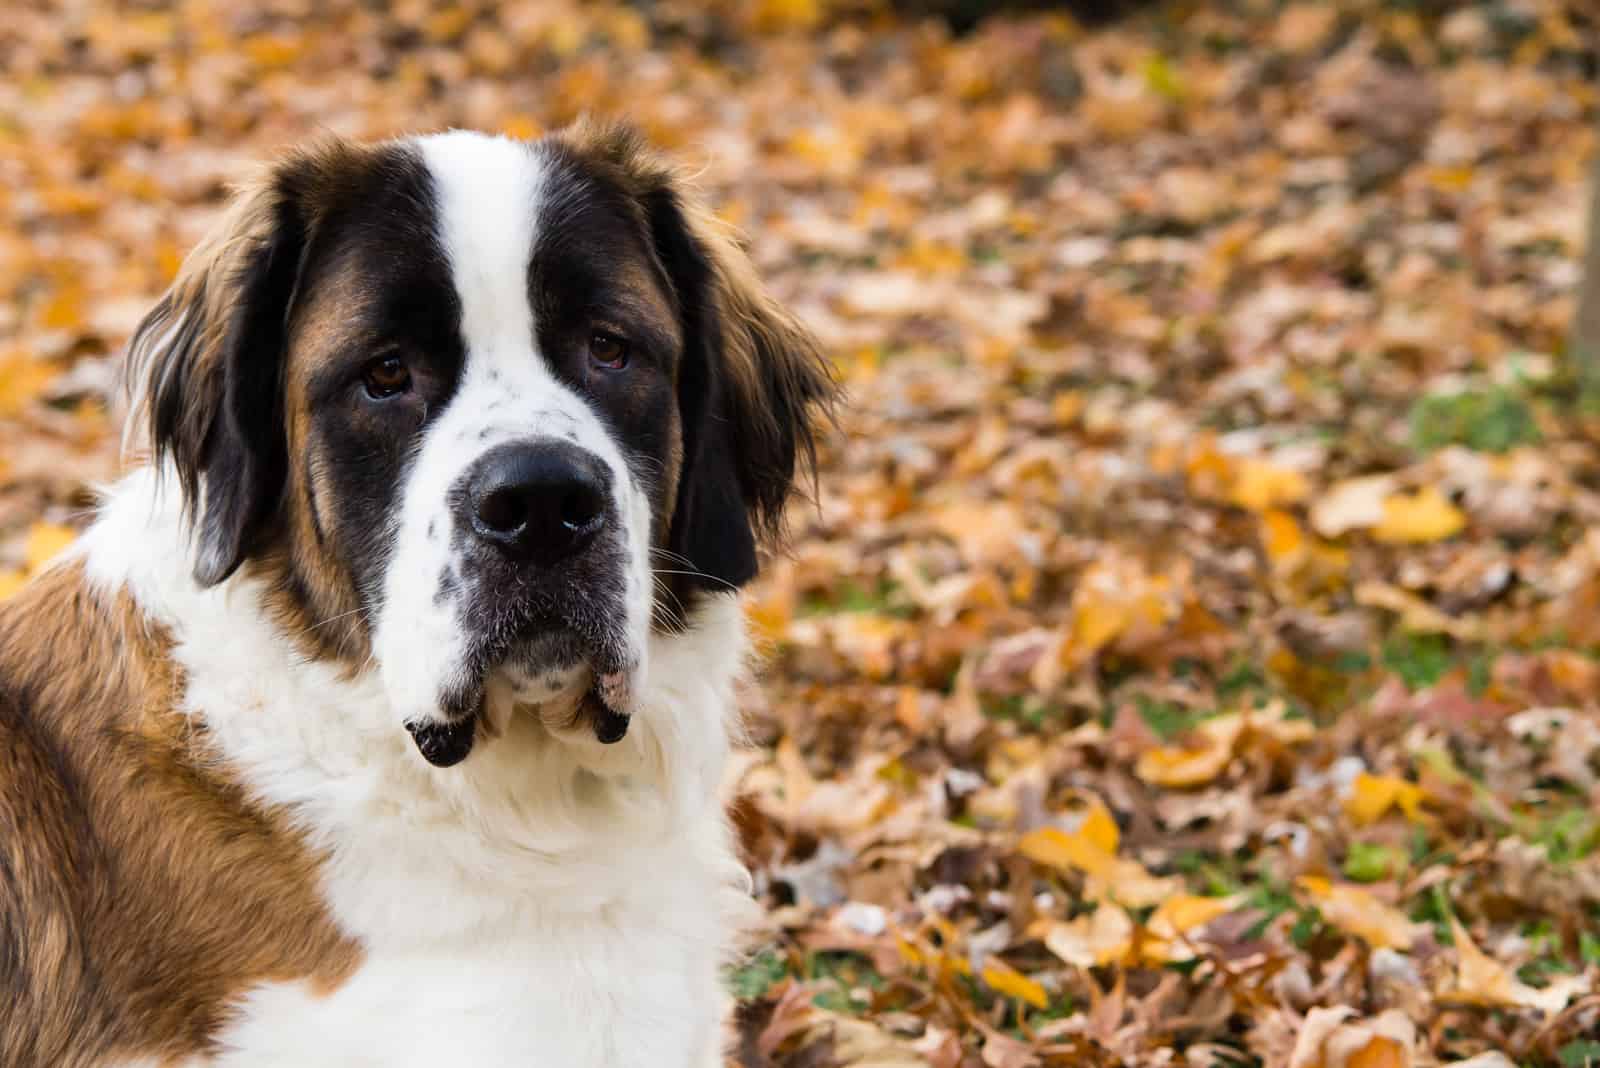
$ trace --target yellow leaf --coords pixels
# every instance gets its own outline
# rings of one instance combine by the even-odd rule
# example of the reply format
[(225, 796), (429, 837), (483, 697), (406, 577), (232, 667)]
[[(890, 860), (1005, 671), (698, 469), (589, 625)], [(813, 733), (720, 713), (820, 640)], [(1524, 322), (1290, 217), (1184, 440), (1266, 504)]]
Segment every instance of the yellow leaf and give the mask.
[(1324, 878), (1316, 876), (1303, 876), (1296, 880), (1297, 884), (1312, 900), (1324, 918), (1332, 925), (1347, 933), (1360, 938), (1375, 948), (1409, 949), (1416, 939), (1415, 925), (1402, 913), (1379, 900), (1364, 888), (1348, 885), (1334, 885)]
[(1078, 834), (1097, 848), (1108, 854), (1115, 854), (1119, 844), (1119, 831), (1114, 819), (1107, 808), (1097, 800), (1090, 805), (1078, 830)]
[(78, 534), (74, 529), (61, 525), (41, 522), (30, 527), (25, 550), (28, 571), (36, 572), (73, 542)]
[(521, 140), (533, 140), (540, 136), (543, 131), (542, 126), (533, 118), (525, 114), (512, 114), (503, 120), (500, 127), (500, 132), (510, 138)]
[(1163, 937), (1171, 937), (1205, 925), (1239, 907), (1241, 899), (1237, 896), (1209, 897), (1187, 894), (1179, 894), (1162, 903), (1146, 923), (1153, 933)]
[(1044, 827), (1030, 832), (1023, 837), (1018, 847), (1020, 853), (1035, 862), (1062, 870), (1073, 870), (1085, 872), (1095, 872), (1107, 870), (1113, 857), (1079, 835), (1070, 834), (1053, 827)]
[(1466, 516), (1435, 487), (1429, 486), (1410, 494), (1397, 494), (1384, 500), (1382, 518), (1373, 529), (1373, 535), (1377, 540), (1388, 543), (1417, 543), (1441, 540), (1457, 533), (1465, 526)]
[(435, 42), (446, 43), (454, 40), (459, 37), (471, 23), (474, 13), (464, 7), (444, 7), (434, 11), (424, 20), (423, 30), (427, 37)]
[(44, 305), (40, 313), (40, 325), (49, 330), (76, 330), (81, 328), (85, 322), (83, 309), (86, 298), (82, 285), (70, 284), (57, 290)]
[(1085, 895), (1096, 900), (1109, 898), (1131, 907), (1146, 907), (1160, 903), (1182, 888), (1179, 880), (1154, 876), (1136, 861), (1117, 857), (1118, 832), (1114, 820), (1102, 804), (1096, 801), (1090, 807), (1077, 829), (1071, 833), (1055, 828), (1040, 828), (1025, 835), (1019, 844), (1019, 851), (1031, 860), (1065, 871), (1078, 871), (1086, 875)]
[(1100, 903), (1092, 913), (1081, 915), (1070, 921), (1051, 923), (1042, 940), (1048, 950), (1067, 963), (1080, 968), (1086, 968), (1123, 962), (1133, 950), (1134, 923), (1124, 909), (1114, 903)]
[(11, 417), (17, 415), (36, 399), (55, 377), (57, 373), (55, 368), (44, 362), (19, 352), (0, 355), (0, 417)]
[(1297, 744), (1311, 738), (1314, 729), (1308, 722), (1284, 719), (1285, 708), (1279, 703), (1257, 711), (1220, 716), (1203, 723), (1178, 745), (1157, 747), (1142, 753), (1134, 769), (1137, 776), (1154, 785), (1177, 788), (1197, 786), (1214, 780), (1243, 749), (1251, 732), (1283, 745)]
[(1408, 819), (1418, 823), (1429, 822), (1429, 817), (1420, 810), (1424, 795), (1420, 787), (1396, 776), (1378, 776), (1363, 772), (1356, 777), (1343, 803), (1346, 814), (1358, 825), (1371, 824), (1381, 818), (1392, 808), (1399, 807)]
[(1146, 923), (1146, 937), (1141, 948), (1144, 958), (1152, 963), (1159, 964), (1193, 959), (1195, 951), (1184, 942), (1183, 935), (1237, 909), (1243, 900), (1239, 895), (1218, 898), (1179, 893), (1162, 902)]
[(1159, 746), (1141, 754), (1135, 766), (1136, 776), (1153, 785), (1175, 788), (1186, 788), (1205, 784), (1217, 778), (1233, 758), (1235, 741), (1243, 727), (1243, 718), (1238, 716), (1226, 716), (1205, 722), (1191, 734), (1191, 743), (1180, 746)]
[(1231, 502), (1252, 511), (1260, 511), (1302, 501), (1308, 495), (1310, 487), (1306, 477), (1299, 471), (1277, 466), (1267, 461), (1255, 458), (1244, 458), (1235, 467), (1229, 497)]
[(822, 0), (760, 0), (755, 6), (754, 19), (757, 28), (764, 31), (773, 31), (793, 29), (809, 29), (820, 23), (822, 16)]
[(243, 51), (256, 66), (263, 69), (275, 69), (289, 66), (299, 57), (301, 50), (301, 42), (295, 38), (266, 34), (261, 34), (246, 39), (243, 44)]
[(748, 598), (745, 602), (745, 617), (757, 642), (775, 644), (784, 639), (794, 615), (794, 593), (792, 587), (770, 583), (763, 588), (759, 596)]
[(0, 569), (0, 600), (8, 599), (25, 585), (27, 577), (23, 571), (15, 569)]
[(1038, 1009), (1048, 1008), (1049, 1000), (1046, 991), (1039, 983), (1015, 970), (997, 958), (991, 957), (985, 964), (981, 972), (984, 982), (997, 992), (1012, 998), (1024, 1001)]

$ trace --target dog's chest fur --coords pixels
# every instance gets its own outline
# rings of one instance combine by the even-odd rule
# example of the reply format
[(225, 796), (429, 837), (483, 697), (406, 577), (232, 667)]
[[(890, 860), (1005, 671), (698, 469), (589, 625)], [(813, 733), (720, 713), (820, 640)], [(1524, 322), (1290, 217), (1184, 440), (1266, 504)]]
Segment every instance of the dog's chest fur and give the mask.
[(271, 625), (248, 578), (203, 591), (189, 579), (176, 511), (145, 472), (122, 485), (81, 545), (89, 583), (106, 591), (122, 588), (174, 638), (171, 653), (187, 681), (178, 715), (196, 715), (225, 769), (254, 797), (284, 812), (318, 857), (321, 894), (339, 929), (361, 946), (355, 972), (329, 991), (303, 979), (260, 982), (243, 994), (210, 1062), (221, 1065), (720, 1065), (719, 976), (733, 919), (748, 907), (717, 797), (742, 646), (738, 606), (728, 597), (709, 606), (700, 626), (685, 635), (656, 637), (644, 727), (618, 747), (601, 747), (581, 731), (560, 738), (520, 711), (468, 762), (444, 775), (422, 762), (406, 735), (394, 729), (378, 682), (303, 659)]

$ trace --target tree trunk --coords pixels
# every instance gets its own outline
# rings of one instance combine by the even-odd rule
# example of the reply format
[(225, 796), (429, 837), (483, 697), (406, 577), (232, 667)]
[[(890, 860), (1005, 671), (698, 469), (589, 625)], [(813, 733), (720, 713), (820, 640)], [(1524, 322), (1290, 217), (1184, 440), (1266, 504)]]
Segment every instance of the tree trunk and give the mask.
[(1591, 190), (1584, 265), (1578, 296), (1578, 305), (1569, 346), (1570, 358), (1586, 397), (1600, 397), (1600, 150), (1596, 150), (1591, 178)]

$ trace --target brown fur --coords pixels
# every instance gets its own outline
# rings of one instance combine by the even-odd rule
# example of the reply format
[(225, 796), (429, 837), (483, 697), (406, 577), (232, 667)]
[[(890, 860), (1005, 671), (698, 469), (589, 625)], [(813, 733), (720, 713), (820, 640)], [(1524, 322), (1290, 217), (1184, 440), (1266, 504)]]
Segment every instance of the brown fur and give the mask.
[(228, 1015), (230, 1000), (262, 980), (304, 980), (330, 990), (353, 971), (361, 952), (336, 927), (319, 899), (315, 857), (305, 850), (282, 816), (253, 803), (215, 760), (201, 726), (176, 710), (182, 678), (167, 654), (168, 641), (125, 597), (92, 591), (75, 563), (49, 571), (0, 609), (0, 1063), (9, 1068), (87, 1068), (142, 1057), (164, 1062), (203, 1052)]
[(708, 207), (682, 169), (650, 149), (637, 131), (624, 124), (583, 120), (552, 136), (583, 156), (604, 162), (622, 172), (639, 202), (663, 196), (675, 207), (708, 262), (722, 330), (722, 367), (730, 390), (728, 423), (734, 435), (733, 449), (747, 467), (742, 473), (743, 490), (754, 519), (770, 542), (778, 540), (783, 530), (783, 509), (791, 494), (797, 471), (815, 471), (815, 426), (828, 423), (840, 389), (812, 333), (767, 292), (733, 230)]
[[(281, 238), (287, 216), (307, 232), (314, 231), (323, 213), (373, 157), (373, 148), (330, 137), (253, 172), (235, 188), (228, 210), (186, 258), (173, 285), (142, 324), (130, 345), (127, 380), (133, 391), (129, 427), (132, 440), (167, 441), (189, 508), (200, 509), (199, 473), (207, 469), (228, 400), (226, 361), (246, 295), (239, 290), (252, 258)], [(313, 362), (330, 357), (343, 337), (340, 329), (360, 288), (358, 279), (333, 277), (314, 294), (304, 294), (289, 329), (295, 358), (283, 360), (281, 417), (289, 456), (280, 511), (264, 519), (265, 532), (245, 548), (242, 569), (266, 583), (268, 611), (309, 657), (360, 665), (368, 658), (370, 634), (361, 617), (359, 598), (347, 572), (315, 537), (314, 500), (328, 498), (314, 465), (303, 464), (309, 417), (303, 389)], [(175, 416), (163, 426), (162, 397), (178, 397)], [(168, 335), (175, 328), (192, 341), (173, 343)], [(201, 574), (201, 581), (209, 584), (222, 576)]]

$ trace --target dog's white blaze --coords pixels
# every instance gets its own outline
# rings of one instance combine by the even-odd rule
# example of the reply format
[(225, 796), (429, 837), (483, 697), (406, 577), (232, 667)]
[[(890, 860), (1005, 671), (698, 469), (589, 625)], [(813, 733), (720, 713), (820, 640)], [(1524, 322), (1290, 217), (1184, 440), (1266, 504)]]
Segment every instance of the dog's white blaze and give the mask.
[(448, 260), (461, 309), (461, 330), (466, 356), (458, 386), (445, 412), (429, 425), (401, 496), (400, 513), (375, 631), (374, 654), (401, 721), (425, 721), (438, 715), (438, 695), (463, 667), (462, 621), (456, 598), (438, 596), (444, 573), (459, 569), (452, 558), (449, 489), (476, 459), (500, 443), (546, 437), (567, 439), (601, 458), (611, 468), (615, 513), (625, 526), (627, 637), (636, 665), (631, 689), (639, 688), (646, 670), (652, 587), (649, 555), (650, 509), (646, 495), (633, 479), (621, 451), (587, 401), (556, 378), (538, 349), (528, 283), (545, 175), (543, 154), (519, 142), (461, 131), (421, 138), (416, 143), (434, 182), (439, 239)]

